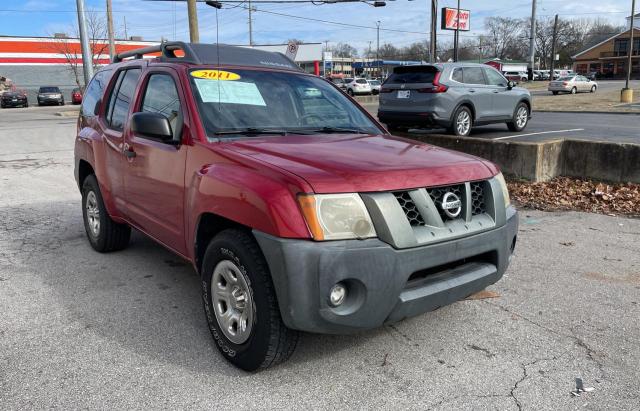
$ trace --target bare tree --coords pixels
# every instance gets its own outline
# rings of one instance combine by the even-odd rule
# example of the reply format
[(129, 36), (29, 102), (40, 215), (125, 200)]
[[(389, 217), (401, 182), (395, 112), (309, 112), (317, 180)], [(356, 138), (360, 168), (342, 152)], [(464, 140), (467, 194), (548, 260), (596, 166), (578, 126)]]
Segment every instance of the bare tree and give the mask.
[[(83, 73), (81, 65), (82, 59), (82, 54), (80, 45), (78, 41), (79, 37), (79, 32), (77, 26), (72, 26), (69, 31), (73, 34), (74, 38), (54, 38), (54, 41), (48, 43), (44, 46), (50, 52), (62, 55), (68, 68), (74, 76), (75, 81), (79, 88), (85, 88)], [(107, 35), (107, 27), (105, 19), (99, 14), (91, 10), (86, 13), (87, 31), (89, 38), (90, 51), (94, 72), (101, 66), (100, 60), (102, 56), (108, 55), (108, 43), (105, 39)]]
[(353, 57), (358, 57), (358, 52), (356, 48), (347, 43), (338, 42), (335, 46), (331, 48), (332, 53), (334, 57), (340, 57), (344, 58)]
[(519, 40), (523, 37), (522, 22), (518, 19), (503, 17), (489, 17), (485, 19), (486, 34), (483, 37), (483, 41), (491, 51), (494, 57), (501, 59), (517, 57), (512, 54), (521, 55), (520, 49), (521, 45)]

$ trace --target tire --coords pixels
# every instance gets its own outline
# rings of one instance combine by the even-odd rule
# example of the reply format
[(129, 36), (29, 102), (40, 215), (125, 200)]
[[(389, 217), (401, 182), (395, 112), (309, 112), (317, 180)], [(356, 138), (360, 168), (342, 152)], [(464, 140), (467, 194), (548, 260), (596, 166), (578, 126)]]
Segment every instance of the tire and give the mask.
[(90, 175), (84, 179), (82, 187), (82, 205), (84, 225), (87, 236), (92, 247), (99, 252), (107, 252), (121, 250), (127, 247), (130, 239), (131, 229), (128, 225), (117, 223), (111, 219), (104, 205), (98, 183), (94, 175)]
[(388, 131), (393, 132), (404, 132), (408, 131), (409, 127), (396, 125), (397, 124), (386, 124), (386, 127)]
[[(470, 109), (466, 106), (460, 106), (454, 114), (452, 123), (448, 130), (456, 136), (469, 136), (470, 134), (473, 122), (473, 117)], [(460, 122), (467, 122), (466, 127), (462, 126)]]
[(64, 106), (65, 102), (64, 104), (64, 100), (59, 103), (60, 106)]
[(557, 91), (553, 91), (553, 93), (552, 91), (553, 95), (557, 95), (560, 93)]
[(507, 125), (510, 131), (519, 132), (523, 130), (527, 127), (528, 122), (529, 110), (528, 106), (524, 103), (520, 102), (516, 107), (514, 111), (513, 116), (511, 121), (507, 122)]
[(577, 88), (575, 87), (573, 87), (570, 92), (570, 94), (576, 94), (577, 92)]
[(349, 89), (348, 88), (347, 92), (349, 96), (353, 97), (354, 95), (354, 94), (353, 90)]
[(590, 93), (595, 93), (597, 89), (597, 86), (593, 85), (590, 90)]
[[(205, 314), (212, 335), (219, 351), (226, 360), (245, 371), (253, 371), (270, 367), (285, 361), (293, 354), (298, 341), (299, 335), (297, 331), (287, 328), (282, 321), (276, 295), (267, 264), (255, 239), (247, 232), (236, 229), (227, 229), (215, 236), (208, 246), (204, 258), (202, 272), (202, 292)], [(244, 331), (240, 320), (231, 318), (224, 320), (224, 312), (235, 312), (237, 318), (246, 320)], [(224, 329), (219, 323), (226, 324)]]

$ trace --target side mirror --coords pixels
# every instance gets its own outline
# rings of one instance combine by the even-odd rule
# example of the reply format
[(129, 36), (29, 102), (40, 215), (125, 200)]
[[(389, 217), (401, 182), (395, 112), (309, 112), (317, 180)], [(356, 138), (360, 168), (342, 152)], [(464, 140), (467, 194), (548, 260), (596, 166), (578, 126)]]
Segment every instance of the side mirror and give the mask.
[(514, 88), (515, 86), (516, 88), (516, 83), (513, 81), (509, 80), (507, 83), (507, 89), (510, 90)]
[(177, 144), (177, 141), (173, 139), (173, 134), (169, 120), (162, 114), (151, 112), (137, 112), (132, 115), (130, 122), (130, 130), (134, 133), (138, 134), (143, 137), (154, 139), (169, 144)]

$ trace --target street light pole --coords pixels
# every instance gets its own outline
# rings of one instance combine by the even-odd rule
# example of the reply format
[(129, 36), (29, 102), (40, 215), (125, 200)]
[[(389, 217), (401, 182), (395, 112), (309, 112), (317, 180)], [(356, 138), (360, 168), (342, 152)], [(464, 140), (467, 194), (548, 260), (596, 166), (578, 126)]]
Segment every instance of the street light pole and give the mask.
[(457, 62), (459, 59), (459, 24), (460, 0), (458, 0), (457, 3), (456, 25), (456, 29), (454, 35), (454, 62)]
[(533, 71), (535, 67), (535, 44), (536, 22), (536, 0), (532, 0), (532, 11), (530, 33), (529, 56), (528, 79), (530, 82), (533, 78)]
[(437, 16), (438, 4), (437, 0), (431, 0), (431, 11), (430, 34), (430, 63), (436, 63), (437, 43), (437, 38), (436, 34), (437, 26)]
[(116, 54), (115, 42), (114, 37), (113, 21), (112, 6), (112, 0), (106, 0), (107, 23), (108, 35), (109, 49), (110, 59), (112, 62)]
[(92, 54), (87, 34), (84, 5), (84, 0), (76, 0), (77, 5), (77, 9), (80, 39), (82, 54), (84, 79), (86, 87), (93, 76), (93, 63)]
[(379, 51), (380, 43), (380, 21), (376, 21), (377, 31), (377, 42), (376, 57), (377, 75), (382, 78), (380, 71)]
[(630, 44), (628, 57), (627, 72), (626, 80), (625, 84), (625, 88), (629, 89), (629, 85), (632, 68), (633, 42), (634, 44), (634, 28), (635, 0), (632, 0), (632, 9), (630, 19), (630, 37), (629, 44)]
[(190, 43), (199, 43), (199, 33), (197, 11), (196, 4), (196, 0), (187, 0), (188, 6), (188, 19), (189, 23)]

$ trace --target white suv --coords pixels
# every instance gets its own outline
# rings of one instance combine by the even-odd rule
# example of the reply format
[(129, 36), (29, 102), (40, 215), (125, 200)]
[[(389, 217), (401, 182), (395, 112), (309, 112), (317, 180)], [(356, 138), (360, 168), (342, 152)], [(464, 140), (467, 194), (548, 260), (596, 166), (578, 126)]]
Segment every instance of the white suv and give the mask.
[(352, 96), (360, 94), (363, 95), (367, 95), (372, 94), (372, 90), (371, 86), (367, 80), (363, 78), (347, 78), (345, 80), (346, 90), (349, 95)]

